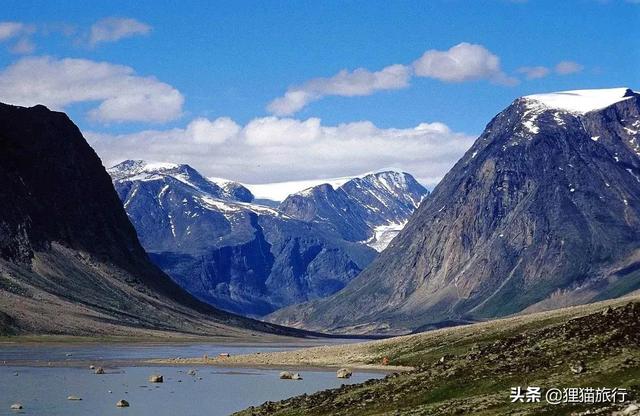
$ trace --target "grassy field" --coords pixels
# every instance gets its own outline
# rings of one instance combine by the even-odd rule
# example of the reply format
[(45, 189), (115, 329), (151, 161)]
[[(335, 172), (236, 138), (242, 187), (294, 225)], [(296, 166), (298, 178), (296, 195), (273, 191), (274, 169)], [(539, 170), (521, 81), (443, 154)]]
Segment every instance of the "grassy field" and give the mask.
[[(299, 397), (276, 403), (269, 403), (237, 413), (244, 416), (253, 415), (438, 415), (461, 414), (496, 415), (567, 415), (599, 410), (606, 415), (620, 407), (607, 404), (565, 404), (551, 405), (545, 402), (544, 395), (548, 388), (600, 387), (628, 389), (631, 400), (636, 400), (640, 391), (640, 300), (637, 296), (590, 305), (529, 315), (362, 344), (312, 348), (299, 351), (235, 357), (234, 363), (257, 363), (274, 366), (315, 365), (367, 367), (380, 365), (386, 356), (390, 366), (413, 367), (410, 371), (395, 372), (383, 379)], [(541, 403), (510, 403), (510, 388), (534, 386), (543, 388)]]

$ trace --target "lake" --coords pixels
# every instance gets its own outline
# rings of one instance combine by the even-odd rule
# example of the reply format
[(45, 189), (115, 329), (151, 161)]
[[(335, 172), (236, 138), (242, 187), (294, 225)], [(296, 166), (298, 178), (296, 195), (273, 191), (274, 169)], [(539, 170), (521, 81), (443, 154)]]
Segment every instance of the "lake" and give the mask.
[[(13, 415), (17, 414), (81, 416), (92, 415), (181, 416), (226, 415), (253, 405), (258, 405), (266, 401), (275, 401), (298, 395), (365, 381), (372, 378), (381, 378), (385, 374), (355, 371), (351, 380), (337, 379), (334, 371), (324, 371), (299, 369), (303, 381), (279, 380), (279, 369), (228, 368), (205, 366), (140, 366), (133, 364), (136, 360), (151, 358), (214, 356), (222, 352), (234, 354), (290, 349), (294, 346), (239, 346), (200, 344), (174, 345), (130, 345), (108, 344), (104, 345), (60, 345), (0, 346), (0, 415)], [(89, 363), (105, 367), (105, 375), (97, 375), (88, 368)], [(164, 375), (164, 383), (148, 383), (148, 377), (153, 374)], [(115, 403), (121, 399), (128, 400), (130, 408), (116, 408)], [(12, 403), (21, 403), (25, 408), (21, 411), (9, 410)], [(81, 397), (81, 401), (67, 401), (69, 395)], [(187, 374), (191, 368), (196, 370), (195, 376)]]

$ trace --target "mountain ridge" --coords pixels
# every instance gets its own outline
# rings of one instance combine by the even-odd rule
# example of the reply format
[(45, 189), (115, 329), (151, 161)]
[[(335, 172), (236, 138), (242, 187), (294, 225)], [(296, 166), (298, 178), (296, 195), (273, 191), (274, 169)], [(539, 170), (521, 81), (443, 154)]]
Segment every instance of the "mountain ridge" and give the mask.
[(632, 95), (603, 108), (581, 114), (534, 105), (525, 97), (517, 99), (490, 122), (484, 132), (424, 201), (407, 225), (380, 256), (342, 291), (326, 299), (284, 309), (271, 315), (269, 320), (298, 327), (321, 328), (335, 332), (404, 333), (442, 321), (484, 319), (530, 310), (544, 309), (618, 296), (638, 287), (640, 280), (636, 268), (640, 253), (640, 166), (637, 136), (640, 125), (640, 95), (624, 88), (624, 95)]
[(285, 335), (297, 335), (294, 331), (233, 315), (216, 309), (197, 300), (182, 289), (149, 261), (122, 206), (109, 177), (96, 154), (66, 114), (52, 111), (41, 105), (29, 108), (0, 104), (0, 242), (0, 314), (3, 323), (0, 332), (21, 334), (118, 335), (153, 333), (179, 333), (195, 335), (249, 336), (254, 331)]

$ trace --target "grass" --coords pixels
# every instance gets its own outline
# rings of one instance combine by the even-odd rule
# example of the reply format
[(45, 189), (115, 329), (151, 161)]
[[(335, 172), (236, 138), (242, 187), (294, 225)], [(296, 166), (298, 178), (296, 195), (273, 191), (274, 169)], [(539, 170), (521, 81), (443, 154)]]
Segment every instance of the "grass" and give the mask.
[[(509, 396), (511, 387), (537, 386), (543, 388), (598, 387), (627, 388), (635, 398), (640, 392), (640, 304), (636, 298), (612, 301), (608, 303), (479, 324), (360, 345), (352, 348), (365, 350), (369, 363), (378, 363), (384, 357), (389, 357), (391, 365), (406, 365), (416, 367), (413, 371), (393, 374), (382, 379), (290, 399), (245, 410), (237, 415), (282, 416), (303, 415), (307, 416), (342, 415), (370, 416), (375, 415), (438, 415), (461, 414), (496, 415), (567, 415), (609, 406), (607, 414), (615, 408), (610, 405), (550, 405), (546, 403), (511, 403)], [(570, 368), (580, 361), (585, 363), (586, 371), (576, 374)]]

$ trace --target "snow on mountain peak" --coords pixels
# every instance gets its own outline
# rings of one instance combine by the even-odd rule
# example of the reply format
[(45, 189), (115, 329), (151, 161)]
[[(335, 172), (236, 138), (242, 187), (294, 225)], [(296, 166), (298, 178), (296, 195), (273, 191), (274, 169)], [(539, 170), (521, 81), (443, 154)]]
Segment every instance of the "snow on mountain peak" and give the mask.
[(143, 160), (126, 160), (108, 169), (108, 171), (112, 176), (116, 175), (120, 178), (144, 174), (152, 174), (180, 169), (187, 166), (174, 163), (158, 162), (150, 162)]
[(562, 110), (574, 113), (582, 114), (608, 107), (618, 102), (628, 99), (637, 94), (632, 90), (625, 87), (620, 88), (600, 89), (595, 89), (564, 91), (542, 94), (536, 94), (523, 97), (525, 100), (534, 101), (548, 108)]
[[(266, 199), (280, 202), (286, 199), (289, 195), (301, 192), (323, 184), (330, 184), (335, 190), (349, 181), (358, 178), (362, 178), (369, 175), (390, 172), (404, 173), (401, 170), (393, 168), (389, 168), (376, 171), (363, 173), (359, 175), (322, 179), (316, 179), (293, 181), (259, 184), (251, 184), (243, 183), (243, 185), (250, 189), (256, 198), (261, 199)], [(216, 178), (209, 178), (215, 181)]]

